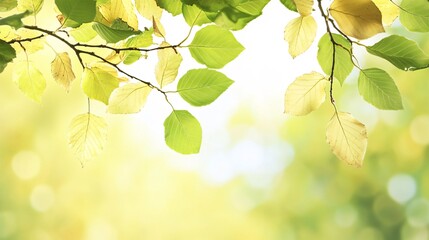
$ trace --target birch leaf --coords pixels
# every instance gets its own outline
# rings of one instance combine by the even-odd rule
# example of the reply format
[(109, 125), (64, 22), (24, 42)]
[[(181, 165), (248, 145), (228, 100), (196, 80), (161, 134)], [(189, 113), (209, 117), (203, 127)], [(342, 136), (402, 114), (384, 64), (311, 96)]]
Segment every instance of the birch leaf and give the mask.
[(41, 9), (43, 5), (44, 0), (18, 0), (17, 3), (17, 7), (19, 11), (29, 11), (33, 14), (37, 14)]
[(151, 90), (149, 86), (143, 83), (130, 83), (114, 90), (111, 95), (109, 101), (108, 112), (114, 114), (128, 114), (135, 113), (139, 112), (144, 105)]
[(94, 158), (101, 153), (107, 140), (107, 125), (106, 121), (102, 118), (93, 114), (85, 113), (77, 116), (72, 120), (69, 131), (69, 144), (71, 148), (76, 155), (80, 160), (82, 164), (85, 162)]
[[(158, 51), (158, 58), (159, 60), (156, 66), (155, 75), (157, 81), (161, 88), (173, 82), (177, 76), (180, 65), (182, 61), (182, 56), (172, 48), (166, 48)], [(163, 47), (171, 45), (170, 44), (164, 42), (159, 46)]]
[(303, 53), (310, 47), (314, 40), (316, 35), (317, 29), (317, 24), (313, 17), (310, 15), (305, 17), (301, 16), (294, 19), (289, 22), (285, 29), (285, 34), (284, 39), (288, 42), (289, 46), (289, 54), (294, 58), (299, 55)]
[(119, 86), (119, 81), (118, 77), (114, 75), (109, 72), (97, 67), (91, 68), (85, 68), (82, 77), (82, 88), (84, 92), (89, 98), (97, 100), (102, 102), (108, 105), (109, 98), (113, 90)]
[(159, 20), (162, 14), (162, 9), (157, 5), (156, 0), (136, 0), (135, 3), (136, 4), (136, 8), (140, 14), (144, 17), (149, 20), (152, 20), (152, 17)]
[(302, 16), (306, 16), (311, 15), (312, 11), (312, 9), (314, 2), (313, 0), (294, 0), (294, 2), (296, 6), (297, 10), (301, 15)]
[(29, 62), (22, 62), (15, 65), (14, 74), (14, 80), (17, 84), (20, 90), (28, 97), (39, 103), (41, 102), (41, 97), (46, 87), (46, 81), (42, 73)]
[(325, 76), (319, 73), (315, 72), (310, 72), (312, 73), (305, 74), (299, 77), (293, 82), (289, 86), (285, 94), (285, 113), (297, 116), (305, 115), (317, 109), (325, 100), (326, 96), (325, 87), (329, 83)]
[(196, 118), (192, 114), (185, 110), (174, 110), (166, 119), (164, 123), (165, 133), (165, 142), (169, 147), (177, 152), (184, 154), (194, 154), (199, 152), (202, 140), (202, 129), (200, 124)]
[(73, 72), (70, 58), (67, 52), (63, 52), (63, 53), (58, 54), (52, 62), (51, 65), (51, 72), (53, 77), (56, 81), (58, 83), (63, 86), (66, 90), (68, 92), (70, 88), (71, 83), (75, 78), (74, 72)]
[(330, 146), (333, 153), (340, 159), (344, 161), (348, 164), (358, 167), (362, 167), (364, 156), (366, 151), (367, 145), (367, 133), (365, 125), (355, 119), (348, 113), (342, 112), (338, 112), (333, 116), (328, 124), (326, 135), (327, 142)]
[(131, 1), (132, 0), (111, 0), (105, 4), (100, 5), (99, 8), (100, 13), (102, 14), (104, 18), (108, 23), (112, 24), (115, 20), (120, 19), (125, 22), (136, 31), (138, 28), (138, 22), (136, 14), (134, 12), (134, 7)]
[(380, 11), (374, 3), (370, 0), (357, 0), (353, 1), (347, 0), (334, 0), (330, 7), (330, 13), (336, 21), (339, 27), (346, 35), (359, 39), (366, 39), (376, 34), (384, 31), (382, 23), (382, 15)]
[(382, 21), (383, 25), (391, 25), (393, 22), (399, 15), (400, 10), (399, 7), (394, 4), (389, 0), (372, 0), (379, 9), (382, 15)]

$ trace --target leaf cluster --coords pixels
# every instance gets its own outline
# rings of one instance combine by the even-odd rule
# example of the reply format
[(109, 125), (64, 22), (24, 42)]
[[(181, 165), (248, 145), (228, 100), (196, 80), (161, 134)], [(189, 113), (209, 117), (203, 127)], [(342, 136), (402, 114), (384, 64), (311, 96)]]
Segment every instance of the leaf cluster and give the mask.
[[(10, 64), (14, 69), (14, 80), (21, 91), (36, 102), (41, 102), (49, 76), (68, 91), (78, 75), (81, 89), (88, 99), (88, 112), (79, 114), (72, 122), (69, 141), (72, 148), (83, 162), (96, 156), (104, 146), (107, 133), (107, 124), (104, 118), (91, 112), (90, 101), (98, 101), (106, 105), (106, 111), (111, 114), (132, 114), (141, 111), (151, 94), (162, 94), (172, 113), (164, 121), (166, 144), (175, 151), (185, 154), (199, 153), (203, 133), (200, 123), (188, 110), (175, 108), (169, 97), (175, 93), (192, 106), (201, 107), (213, 103), (234, 82), (218, 70), (236, 58), (245, 49), (234, 36), (233, 31), (243, 29), (250, 22), (260, 16), (268, 0), (55, 0), (53, 5), (58, 12), (58, 16), (46, 16), (56, 23), (56, 29), (48, 29), (36, 23), (44, 4), (44, 0), (6, 0), (0, 2), (0, 11), (7, 15), (0, 19), (0, 74)], [(403, 109), (401, 96), (393, 78), (384, 70), (377, 68), (361, 68), (353, 50), (357, 47), (364, 47), (368, 53), (387, 60), (400, 70), (409, 71), (429, 68), (429, 58), (414, 41), (398, 35), (391, 35), (383, 38), (372, 46), (366, 46), (361, 41), (380, 33), (399, 16), (400, 23), (410, 31), (429, 32), (429, 3), (425, 0), (403, 0), (400, 5), (388, 0), (335, 0), (331, 1), (313, 0), (279, 0), (287, 9), (299, 14), (286, 25), (284, 37), (289, 46), (289, 53), (294, 58), (304, 53), (316, 40), (318, 28), (316, 18), (320, 17), (327, 31), (318, 40), (317, 60), (323, 73), (311, 72), (298, 77), (288, 88), (285, 95), (285, 113), (298, 116), (305, 115), (317, 109), (328, 98), (334, 109), (334, 114), (328, 125), (326, 136), (334, 154), (348, 163), (357, 166), (362, 165), (367, 143), (366, 127), (349, 114), (338, 110), (334, 99), (333, 86), (335, 79), (342, 85), (355, 67), (359, 70), (358, 89), (364, 100), (380, 109), (394, 110)], [(177, 43), (167, 42), (167, 33), (162, 23), (162, 15), (167, 13), (183, 18), (189, 26), (189, 31), (184, 39)], [(143, 64), (150, 52), (157, 52), (157, 63), (154, 71), (156, 79), (143, 79), (124, 70), (124, 65)], [(39, 51), (53, 51), (56, 55), (51, 61), (51, 76), (42, 73), (31, 60), (31, 54)], [(181, 51), (188, 51), (193, 59), (205, 67), (197, 69), (189, 69), (182, 76), (178, 76), (183, 60)], [(67, 49), (55, 48), (54, 42), (63, 44)], [(141, 18), (151, 23), (142, 27)], [(80, 66), (72, 66), (77, 62)]]

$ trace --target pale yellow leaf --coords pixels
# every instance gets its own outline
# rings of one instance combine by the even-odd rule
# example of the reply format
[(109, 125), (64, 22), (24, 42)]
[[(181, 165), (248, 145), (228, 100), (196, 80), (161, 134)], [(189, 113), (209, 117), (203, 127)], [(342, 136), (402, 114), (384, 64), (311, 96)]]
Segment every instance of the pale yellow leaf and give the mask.
[(97, 36), (97, 32), (92, 28), (93, 23), (85, 23), (80, 26), (76, 28), (72, 28), (69, 32), (70, 35), (78, 42), (88, 42), (93, 39)]
[(118, 114), (128, 114), (135, 113), (139, 112), (144, 105), (151, 90), (149, 86), (143, 83), (130, 83), (114, 90), (110, 97), (109, 102), (108, 109), (107, 109), (109, 113)]
[(75, 79), (75, 77), (74, 72), (73, 72), (70, 58), (67, 52), (63, 52), (63, 53), (58, 54), (52, 62), (51, 65), (51, 72), (53, 77), (56, 81), (58, 83), (65, 88), (67, 92), (69, 91), (71, 82)]
[(372, 0), (380, 10), (382, 14), (382, 19), (383, 25), (391, 25), (394, 20), (398, 17), (400, 10), (398, 6), (394, 4), (389, 0)]
[(37, 14), (41, 9), (43, 5), (43, 0), (18, 0), (17, 3), (18, 3), (17, 7), (19, 11), (27, 11), (27, 10), (33, 13), (33, 14)]
[(313, 3), (314, 5), (314, 0), (292, 0), (294, 1), (298, 11), (301, 15), (302, 16), (306, 16), (311, 15), (312, 11)]
[(358, 167), (362, 166), (364, 157), (366, 151), (367, 145), (367, 133), (365, 125), (355, 119), (348, 113), (343, 112), (339, 112), (333, 116), (328, 124), (326, 135), (327, 141), (330, 146), (332, 151), (339, 159), (344, 160), (348, 164)]
[(330, 7), (330, 13), (336, 21), (339, 27), (346, 35), (359, 39), (366, 39), (376, 34), (384, 31), (382, 23), (382, 16), (380, 11), (374, 3), (370, 0), (334, 0)]
[(138, 20), (136, 15), (134, 12), (134, 7), (131, 0), (110, 0), (109, 2), (100, 5), (99, 10), (100, 12), (108, 23), (112, 24), (115, 20), (120, 19), (125, 22), (136, 31), (138, 28)]
[(153, 28), (155, 36), (161, 37), (165, 38), (166, 32), (165, 34), (165, 30), (163, 26), (160, 21), (160, 19), (158, 18), (153, 17), (152, 20), (153, 24)]
[(46, 81), (42, 73), (29, 62), (20, 62), (15, 65), (14, 73), (13, 77), (19, 88), (26, 96), (32, 99), (37, 102), (41, 103), (41, 97), (46, 87)]
[[(17, 52), (22, 52), (24, 46), (26, 53), (34, 53), (44, 48), (45, 41), (45, 37), (41, 38), (30, 41), (21, 42), (21, 45), (17, 44), (13, 46)], [(21, 28), (16, 31), (16, 35), (15, 38), (18, 39), (25, 39), (37, 37), (41, 35), (41, 33), (36, 31), (29, 30), (24, 28)]]
[(82, 164), (87, 161), (92, 159), (99, 155), (103, 149), (107, 139), (107, 125), (106, 121), (102, 118), (93, 114), (87, 113), (85, 114), (81, 114), (77, 116), (72, 120), (69, 131), (69, 144), (71, 148), (76, 155), (78, 157)]
[(10, 26), (6, 25), (1, 25), (0, 28), (0, 39), (2, 39), (4, 41), (9, 41), (17, 37), (19, 37), (15, 34), (15, 30)]
[(161, 19), (162, 9), (157, 5), (156, 0), (135, 0), (136, 8), (140, 14), (144, 17), (149, 20), (152, 20), (152, 16), (153, 17), (156, 19)]
[(102, 102), (108, 105), (109, 98), (114, 89), (119, 88), (119, 81), (117, 77), (102, 69), (95, 67), (90, 68), (85, 68), (83, 72), (82, 77), (81, 86), (84, 92), (90, 99), (94, 99)]
[(315, 72), (310, 72), (312, 73), (305, 74), (295, 79), (288, 87), (285, 94), (285, 113), (297, 116), (305, 115), (317, 109), (325, 100), (326, 95), (325, 90), (326, 85), (329, 83), (325, 76), (319, 73)]
[[(178, 70), (182, 61), (182, 56), (172, 48), (166, 48), (158, 51), (158, 62), (156, 66), (155, 73), (156, 79), (161, 88), (173, 82), (178, 74)], [(159, 46), (163, 47), (171, 45), (170, 44), (164, 42)]]
[(317, 23), (311, 15), (309, 15), (304, 17), (300, 16), (294, 19), (289, 22), (285, 29), (285, 33), (284, 38), (288, 42), (289, 46), (289, 54), (294, 58), (304, 52), (310, 47), (314, 40), (316, 35), (317, 29)]

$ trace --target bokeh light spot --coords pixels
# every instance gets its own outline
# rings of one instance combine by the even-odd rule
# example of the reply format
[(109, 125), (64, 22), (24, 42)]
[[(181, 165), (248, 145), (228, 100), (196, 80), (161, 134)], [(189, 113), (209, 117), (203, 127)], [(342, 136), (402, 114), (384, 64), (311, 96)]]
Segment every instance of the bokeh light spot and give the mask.
[(389, 180), (388, 185), (388, 192), (390, 197), (397, 202), (402, 204), (407, 202), (408, 201), (413, 198), (416, 192), (416, 184), (415, 180), (412, 176), (404, 174), (399, 174), (394, 176)]
[(428, 225), (429, 223), (429, 201), (426, 199), (420, 198), (422, 199), (417, 199), (413, 201), (408, 205), (406, 209), (406, 213), (407, 219), (410, 225), (414, 227), (423, 227)]
[(429, 115), (423, 115), (415, 118), (412, 122), (410, 128), (410, 133), (412, 138), (416, 143), (424, 145), (428, 145), (429, 143)]
[(46, 185), (37, 185), (33, 190), (30, 197), (31, 206), (37, 211), (42, 212), (44, 212), (51, 208), (55, 201), (55, 195), (51, 187), (50, 187)]
[(12, 162), (12, 168), (14, 172), (20, 179), (27, 180), (33, 178), (39, 173), (40, 165), (40, 157), (35, 153), (31, 151), (23, 151), (19, 152), (13, 157)]

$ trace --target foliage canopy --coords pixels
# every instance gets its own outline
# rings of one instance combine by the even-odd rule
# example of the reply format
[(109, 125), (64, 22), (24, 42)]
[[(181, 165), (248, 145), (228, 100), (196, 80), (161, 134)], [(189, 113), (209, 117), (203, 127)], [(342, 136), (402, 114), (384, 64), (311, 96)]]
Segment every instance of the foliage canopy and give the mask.
[[(44, 4), (43, 0), (9, 0), (0, 2), (1, 17), (0, 22), (0, 74), (7, 66), (14, 67), (14, 80), (21, 91), (34, 101), (41, 102), (48, 78), (27, 57), (37, 51), (54, 51), (56, 56), (51, 63), (52, 78), (68, 92), (77, 75), (81, 77), (81, 89), (88, 98), (88, 112), (79, 115), (72, 121), (69, 140), (71, 146), (83, 163), (95, 156), (104, 148), (107, 125), (103, 118), (92, 113), (90, 107), (91, 99), (105, 104), (108, 114), (130, 114), (138, 112), (144, 107), (148, 95), (157, 93), (163, 95), (172, 110), (164, 123), (166, 144), (175, 151), (185, 154), (199, 153), (203, 133), (200, 123), (188, 110), (176, 109), (169, 99), (170, 94), (177, 94), (192, 106), (204, 106), (214, 102), (234, 82), (218, 70), (234, 60), (244, 49), (234, 36), (233, 31), (245, 28), (247, 24), (262, 14), (263, 9), (269, 0), (110, 0), (54, 0), (58, 16), (49, 16), (58, 23), (56, 29), (48, 29), (37, 23), (37, 17)], [(363, 47), (370, 54), (385, 59), (401, 70), (410, 71), (429, 68), (429, 56), (421, 50), (417, 43), (402, 36), (389, 34), (370, 47), (360, 41), (384, 32), (384, 26), (389, 25), (398, 17), (401, 24), (410, 31), (429, 32), (429, 2), (425, 0), (403, 0), (400, 4), (387, 0), (332, 0), (280, 0), (287, 10), (295, 12), (299, 15), (286, 25), (284, 37), (289, 46), (289, 53), (294, 58), (304, 53), (316, 41), (318, 27), (315, 18), (320, 17), (326, 31), (318, 40), (317, 59), (324, 73), (310, 72), (298, 77), (287, 89), (285, 95), (285, 113), (298, 116), (305, 115), (315, 110), (328, 98), (333, 107), (333, 116), (328, 125), (326, 135), (327, 141), (335, 155), (349, 164), (362, 166), (367, 144), (367, 135), (365, 125), (353, 118), (351, 114), (339, 110), (335, 103), (333, 87), (335, 80), (343, 85), (354, 68), (359, 69), (358, 89), (364, 100), (379, 109), (398, 110), (403, 108), (401, 96), (393, 78), (386, 71), (375, 67), (363, 69), (354, 53), (354, 48)], [(189, 34), (179, 43), (167, 43), (161, 17), (165, 12), (176, 16), (180, 14), (189, 25)], [(147, 81), (124, 70), (123, 65), (138, 64), (151, 51), (157, 51), (158, 63), (155, 69), (155, 79)], [(188, 49), (192, 57), (207, 68), (189, 69), (183, 76), (177, 77), (183, 58), (180, 52)], [(72, 58), (78, 59), (82, 74), (76, 74), (72, 64)], [(145, 18), (152, 22), (151, 26), (143, 27), (139, 26), (139, 18)], [(172, 83), (179, 79), (175, 91), (166, 91), (164, 87)], [(194, 26), (202, 26), (190, 40)], [(57, 47), (52, 42), (58, 42), (66, 46), (67, 50)]]

